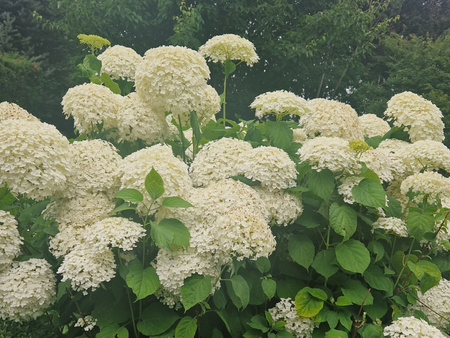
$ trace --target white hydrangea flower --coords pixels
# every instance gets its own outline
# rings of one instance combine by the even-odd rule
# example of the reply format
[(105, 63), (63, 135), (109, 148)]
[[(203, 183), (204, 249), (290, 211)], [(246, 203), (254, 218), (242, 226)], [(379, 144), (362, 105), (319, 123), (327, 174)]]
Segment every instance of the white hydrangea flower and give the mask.
[(70, 145), (73, 161), (71, 174), (68, 178), (66, 188), (62, 193), (63, 197), (70, 198), (82, 195), (90, 195), (102, 192), (112, 196), (117, 192), (120, 184), (118, 173), (118, 167), (122, 159), (114, 145), (106, 141), (98, 139), (77, 141)]
[(18, 256), (21, 250), (20, 247), (23, 243), (23, 237), (20, 236), (17, 226), (18, 224), (14, 216), (13, 216), (7, 211), (0, 210), (0, 243), (3, 243), (0, 247), (0, 272), (11, 264), (13, 259)]
[(221, 108), (220, 103), (220, 97), (216, 90), (210, 85), (206, 85), (203, 90), (202, 101), (197, 111), (196, 110), (198, 120), (200, 125), (204, 125), (211, 120), (215, 120), (215, 114), (219, 112)]
[[(143, 202), (138, 204), (137, 211), (146, 214), (152, 202), (150, 197), (145, 188), (145, 178), (153, 167), (162, 178), (165, 191), (162, 198), (176, 196), (183, 198), (187, 198), (192, 188), (192, 182), (188, 174), (188, 169), (187, 165), (173, 155), (171, 148), (165, 145), (154, 145), (154, 146), (142, 149), (136, 152), (131, 154), (122, 160), (119, 170), (122, 174), (121, 179), (121, 189), (129, 188), (138, 190), (143, 194), (144, 198)], [(161, 197), (153, 205), (152, 214), (161, 205)]]
[(368, 168), (372, 170), (377, 174), (381, 181), (386, 182), (392, 181), (394, 178), (393, 171), (395, 170), (394, 163), (392, 163), (389, 151), (385, 149), (380, 149), (371, 149), (363, 152), (360, 157), (360, 161), (364, 162)]
[(13, 262), (10, 268), (0, 273), (0, 318), (20, 322), (32, 320), (42, 315), (56, 300), (56, 291), (55, 286), (56, 282), (56, 278), (49, 263), (44, 259), (31, 258), (27, 261), (17, 262)]
[(389, 120), (393, 120), (393, 125), (399, 127), (406, 127), (412, 142), (415, 142), (421, 140), (433, 140), (441, 143), (444, 139), (444, 124), (442, 120), (443, 116), (439, 108), (429, 101), (418, 95), (408, 91), (407, 91), (394, 95), (387, 103), (388, 107), (384, 114)]
[(425, 338), (445, 338), (441, 331), (426, 322), (425, 320), (416, 318), (411, 316), (412, 317), (401, 317), (394, 321), (393, 321), (391, 325), (385, 327), (383, 331), (383, 336), (388, 336), (392, 338), (418, 338), (416, 337)]
[(356, 201), (353, 196), (352, 191), (353, 187), (358, 185), (362, 180), (365, 177), (355, 176), (343, 176), (341, 179), (341, 183), (338, 187), (338, 192), (343, 198), (343, 199), (346, 203), (351, 204), (355, 203)]
[(409, 176), (401, 182), (400, 190), (402, 195), (407, 196), (408, 191), (411, 190), (416, 193), (421, 193), (413, 199), (416, 203), (423, 199), (424, 194), (429, 194), (428, 201), (432, 204), (436, 198), (444, 199), (445, 198), (450, 198), (450, 179), (445, 177), (440, 174), (436, 172), (425, 172)]
[(253, 187), (265, 204), (266, 207), (269, 212), (269, 217), (271, 224), (286, 226), (294, 222), (303, 212), (303, 205), (300, 197), (282, 190), (278, 191), (273, 191), (260, 187)]
[(401, 140), (395, 139), (386, 139), (381, 142), (377, 148), (377, 149), (382, 150), (386, 150), (390, 159), (392, 165), (391, 170), (393, 177), (398, 180), (402, 179), (412, 173), (408, 171), (405, 161), (405, 154), (406, 150), (410, 143)]
[(428, 171), (440, 169), (450, 172), (450, 150), (443, 144), (439, 142), (431, 140), (419, 140), (405, 147), (402, 152), (403, 160), (407, 168), (409, 173), (418, 173), (424, 170), (428, 170)]
[(91, 331), (97, 324), (97, 320), (90, 315), (89, 315), (82, 317), (78, 318), (77, 322), (74, 325), (74, 327), (83, 327), (85, 331)]
[(210, 39), (203, 45), (199, 47), (199, 52), (203, 57), (207, 58), (211, 61), (216, 63), (218, 62), (223, 63), (227, 60), (238, 60), (244, 62), (249, 66), (251, 66), (259, 60), (259, 58), (255, 51), (253, 43), (246, 39), (234, 34), (225, 34), (221, 35), (215, 36)]
[(286, 323), (285, 328), (287, 332), (291, 333), (294, 337), (299, 338), (311, 338), (315, 327), (314, 318), (310, 318), (302, 317), (298, 316), (294, 301), (289, 298), (281, 298), (279, 302), (274, 307), (269, 309), (268, 311), (274, 321), (283, 321)]
[(115, 275), (116, 264), (114, 258), (114, 254), (110, 249), (106, 248), (102, 250), (87, 244), (79, 244), (65, 256), (57, 272), (62, 275), (62, 282), (71, 279), (71, 288), (77, 291), (83, 291), (86, 295), (89, 288), (93, 291), (99, 287), (101, 283), (110, 281)]
[(389, 124), (384, 120), (380, 118), (374, 114), (364, 114), (359, 117), (360, 124), (363, 131), (363, 136), (370, 138), (377, 136), (384, 136), (391, 128)]
[(5, 101), (0, 103), (0, 121), (1, 121), (9, 119), (18, 119), (33, 120), (38, 121), (38, 119), (27, 111), (19, 106), (19, 105)]
[(409, 237), (409, 233), (405, 222), (401, 219), (394, 217), (380, 217), (372, 224), (372, 228), (375, 229), (382, 229), (386, 231), (387, 232), (391, 232), (401, 237)]
[(98, 132), (97, 125), (103, 124), (103, 130), (105, 130), (117, 127), (117, 119), (118, 109), (123, 99), (122, 95), (115, 94), (108, 88), (101, 85), (90, 83), (86, 83), (69, 89), (62, 100), (63, 111), (66, 117), (72, 116), (74, 120), (74, 127), (81, 133)]
[(0, 122), (0, 134), (2, 138), (0, 145), (0, 187), (6, 183), (12, 194), (24, 194), (28, 197), (37, 200), (42, 200), (65, 188), (66, 181), (71, 169), (71, 159), (68, 140), (52, 125), (32, 120), (18, 120), (8, 119)]
[(119, 139), (121, 141), (125, 140), (130, 141), (142, 140), (149, 145), (160, 142), (170, 135), (169, 128), (164, 112), (156, 112), (151, 109), (149, 105), (142, 100), (136, 93), (132, 93), (125, 97), (119, 108), (117, 120), (118, 125)]
[(195, 186), (207, 186), (210, 184), (233, 176), (242, 174), (245, 163), (244, 153), (252, 151), (252, 147), (250, 143), (241, 140), (230, 138), (223, 138), (216, 141), (212, 141), (208, 143), (199, 151), (190, 167), (190, 175)]
[(181, 46), (164, 46), (156, 48), (150, 49), (145, 53), (144, 58), (136, 70), (136, 80), (135, 84), (138, 95), (157, 113), (171, 112), (177, 122), (179, 115), (183, 123), (187, 122), (190, 111), (200, 111), (201, 108), (207, 80), (210, 76), (210, 72), (205, 60), (198, 52)]
[(314, 99), (307, 102), (313, 109), (301, 117), (300, 122), (308, 136), (312, 138), (317, 136), (328, 137), (337, 137), (349, 140), (363, 140), (363, 131), (356, 111), (349, 105), (338, 101), (323, 99)]
[(278, 121), (284, 116), (293, 115), (302, 116), (307, 113), (313, 111), (306, 100), (294, 94), (294, 93), (283, 90), (277, 90), (279, 91), (267, 92), (256, 97), (249, 107), (255, 109), (255, 116), (260, 119), (265, 115), (271, 114), (275, 114)]
[(73, 250), (78, 246), (85, 243), (86, 239), (84, 234), (86, 230), (85, 227), (65, 227), (58, 230), (60, 230), (55, 236), (50, 239), (49, 245), (49, 249), (52, 254), (57, 258), (63, 257), (69, 253)]
[(303, 143), (307, 140), (308, 136), (306, 134), (305, 130), (302, 128), (294, 128), (296, 129), (292, 129), (293, 133), (293, 142), (299, 143)]
[(308, 161), (312, 167), (314, 169), (319, 171), (324, 169), (328, 169), (334, 172), (344, 171), (353, 174), (360, 171), (361, 167), (357, 160), (355, 151), (350, 148), (349, 142), (344, 139), (335, 137), (317, 137), (313, 139), (307, 140), (297, 152), (300, 156), (300, 162)]
[(109, 47), (102, 53), (96, 57), (102, 62), (101, 73), (105, 73), (109, 75), (113, 79), (120, 79), (125, 80), (134, 81), (135, 77), (136, 68), (142, 61), (142, 57), (138, 54), (131, 48), (126, 47), (119, 45), (114, 45), (116, 46)]
[(93, 247), (97, 247), (101, 250), (103, 248), (108, 246), (121, 248), (122, 250), (127, 251), (132, 250), (136, 245), (140, 238), (145, 237), (146, 232), (142, 225), (121, 217), (108, 217), (85, 228), (84, 236), (86, 243), (90, 244)]
[(261, 146), (243, 154), (245, 163), (243, 170), (243, 175), (252, 180), (256, 180), (261, 182), (261, 186), (273, 191), (290, 188), (296, 186), (297, 172), (295, 163), (291, 160), (286, 152), (276, 147), (266, 146)]
[[(444, 278), (442, 278), (438, 285), (435, 286), (428, 290), (423, 295), (419, 290), (418, 295), (420, 302), (417, 302), (413, 307), (413, 309), (422, 311), (427, 317), (431, 325), (443, 330), (447, 330), (450, 329), (450, 281)], [(422, 303), (426, 305), (425, 307)]]

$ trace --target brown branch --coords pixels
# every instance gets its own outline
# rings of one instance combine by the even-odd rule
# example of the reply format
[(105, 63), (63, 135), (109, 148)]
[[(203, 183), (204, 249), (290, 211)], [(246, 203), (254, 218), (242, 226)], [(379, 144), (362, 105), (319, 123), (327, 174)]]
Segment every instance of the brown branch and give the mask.
[(353, 331), (352, 334), (352, 338), (355, 338), (357, 333), (357, 330), (363, 326), (364, 324), (364, 320), (359, 320), (364, 304), (371, 290), (371, 288), (369, 288), (359, 309), (359, 311), (357, 317), (354, 321)]
[[(79, 313), (84, 323), (87, 324), (84, 316), (78, 303), (72, 293), (68, 287), (65, 287), (66, 291), (68, 294), (70, 299), (74, 302)], [(90, 338), (94, 338), (94, 335), (89, 331), (85, 331), (83, 328), (83, 332), (84, 331), (86, 336)]]

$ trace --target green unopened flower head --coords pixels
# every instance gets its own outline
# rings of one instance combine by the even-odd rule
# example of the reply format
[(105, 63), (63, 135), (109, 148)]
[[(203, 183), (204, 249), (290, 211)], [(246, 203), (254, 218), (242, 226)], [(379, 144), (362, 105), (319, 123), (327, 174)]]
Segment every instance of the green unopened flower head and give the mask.
[(103, 47), (105, 46), (109, 46), (111, 45), (110, 41), (106, 39), (96, 35), (92, 35), (80, 34), (77, 37), (79, 40), (81, 44), (85, 44), (91, 49), (93, 54), (94, 54)]
[(374, 149), (365, 142), (361, 140), (352, 140), (350, 141), (349, 142), (349, 147), (355, 151), (356, 153), (360, 154), (368, 150)]

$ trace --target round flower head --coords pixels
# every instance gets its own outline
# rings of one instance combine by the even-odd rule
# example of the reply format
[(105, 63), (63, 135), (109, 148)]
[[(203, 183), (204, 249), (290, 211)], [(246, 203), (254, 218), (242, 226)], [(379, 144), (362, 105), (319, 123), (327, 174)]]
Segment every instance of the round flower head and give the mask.
[(91, 49), (94, 54), (104, 46), (108, 46), (111, 44), (110, 41), (97, 35), (93, 35), (79, 34), (77, 37), (79, 40), (81, 44), (85, 44)]
[(419, 140), (433, 140), (441, 143), (444, 139), (444, 124), (442, 120), (443, 116), (441, 111), (433, 103), (414, 93), (406, 91), (395, 95), (387, 103), (388, 107), (384, 114), (389, 120), (393, 120), (393, 125), (399, 127), (406, 127), (412, 142), (415, 142)]
[(209, 121), (215, 118), (215, 114), (219, 112), (221, 108), (220, 105), (220, 97), (215, 89), (211, 85), (206, 85), (204, 88), (203, 99), (197, 111), (196, 111), (199, 122), (202, 125), (206, 124)]
[(199, 48), (199, 53), (204, 57), (215, 63), (219, 62), (223, 63), (227, 60), (238, 60), (244, 62), (249, 66), (251, 66), (259, 60), (259, 58), (255, 51), (254, 45), (246, 39), (233, 34), (225, 34), (223, 35), (215, 36), (207, 41), (206, 43)]
[(164, 185), (165, 192), (153, 205), (152, 214), (161, 204), (161, 198), (176, 196), (183, 198), (187, 197), (192, 187), (192, 183), (188, 173), (188, 169), (187, 165), (173, 155), (171, 148), (165, 145), (154, 145), (154, 146), (142, 149), (128, 156), (122, 160), (119, 170), (121, 174), (121, 189), (128, 188), (140, 190), (144, 197), (143, 202), (138, 204), (137, 211), (146, 214), (149, 210), (152, 201), (145, 188), (145, 178), (153, 168), (162, 178)]
[(108, 88), (101, 85), (90, 83), (86, 83), (69, 89), (62, 100), (63, 111), (66, 117), (72, 116), (74, 120), (74, 127), (81, 133), (98, 132), (97, 125), (103, 124), (103, 130), (105, 130), (117, 127), (117, 114), (119, 106), (123, 98), (121, 95), (115, 94)]
[(70, 145), (70, 150), (72, 154), (73, 161), (71, 174), (68, 178), (67, 187), (63, 193), (63, 197), (73, 197), (83, 195), (89, 195), (104, 192), (112, 196), (117, 192), (120, 184), (117, 169), (122, 159), (117, 150), (112, 144), (106, 141), (98, 139), (93, 139), (76, 142)]
[(230, 138), (223, 138), (216, 141), (212, 141), (208, 143), (199, 151), (191, 165), (190, 170), (192, 181), (195, 186), (208, 186), (210, 183), (219, 181), (233, 176), (242, 174), (243, 168), (245, 164), (244, 153), (252, 151), (252, 147), (250, 143), (241, 140)]
[(306, 134), (304, 129), (302, 128), (294, 128), (296, 129), (292, 129), (293, 133), (293, 141), (297, 143), (304, 143), (307, 139), (308, 138)]
[(83, 293), (87, 294), (87, 290), (91, 288), (93, 291), (99, 287), (101, 283), (110, 281), (115, 275), (116, 264), (114, 260), (114, 255), (112, 251), (107, 248), (100, 250), (96, 247), (86, 244), (80, 244), (66, 255), (57, 272), (63, 275), (62, 282), (71, 279), (71, 287), (76, 291), (83, 291)]
[(13, 320), (17, 322), (29, 321), (35, 319), (45, 313), (48, 307), (52, 305), (56, 299), (56, 291), (55, 289), (56, 279), (49, 263), (44, 259), (31, 258), (27, 261), (17, 262), (13, 262), (10, 268), (0, 273), (0, 318), (8, 320)]
[(450, 150), (443, 144), (439, 142), (431, 140), (420, 140), (408, 145), (402, 152), (403, 160), (409, 173), (418, 173), (424, 170), (433, 170), (442, 169), (450, 173)]
[(109, 75), (113, 79), (120, 79), (125, 80), (134, 81), (136, 69), (139, 64), (142, 60), (142, 57), (138, 54), (131, 48), (125, 47), (120, 45), (116, 45), (106, 49), (104, 52), (98, 55), (98, 59), (102, 61), (101, 73), (105, 73)]
[(40, 200), (53, 195), (64, 188), (71, 169), (71, 159), (68, 140), (53, 126), (42, 122), (29, 120), (14, 120), (10, 119), (0, 122), (0, 134), (2, 138), (0, 145), (0, 187), (6, 183), (12, 194), (24, 194), (28, 197), (36, 200)]
[(14, 103), (10, 103), (6, 101), (0, 103), (0, 121), (6, 120), (9, 119), (16, 119), (35, 120), (39, 120), (18, 105)]
[(363, 177), (357, 176), (341, 176), (341, 183), (338, 187), (338, 192), (343, 198), (344, 202), (351, 204), (355, 203), (356, 201), (353, 196), (352, 191), (353, 187), (356, 186), (362, 181)]
[(256, 110), (255, 116), (260, 119), (265, 115), (274, 114), (277, 120), (281, 120), (284, 116), (293, 115), (301, 116), (309, 112), (312, 110), (307, 101), (293, 93), (282, 90), (264, 93), (256, 97), (254, 101), (251, 103), (250, 107)]
[(78, 246), (85, 243), (86, 239), (84, 234), (86, 230), (87, 225), (86, 227), (61, 227), (56, 235), (50, 239), (49, 245), (49, 249), (53, 256), (57, 258), (63, 257), (72, 251)]
[(139, 139), (150, 145), (163, 141), (169, 134), (169, 127), (163, 112), (156, 112), (135, 93), (130, 93), (123, 101), (119, 108), (117, 120), (118, 120), (119, 141), (135, 141)]
[(384, 136), (391, 128), (387, 122), (374, 114), (365, 114), (359, 117), (360, 124), (363, 131), (363, 136), (370, 138), (377, 136)]
[(245, 153), (245, 164), (243, 170), (244, 176), (252, 180), (256, 180), (261, 182), (261, 186), (273, 191), (293, 187), (296, 185), (297, 173), (295, 163), (291, 160), (286, 152), (278, 148), (269, 146), (262, 146)]
[(17, 222), (15, 218), (10, 213), (6, 211), (0, 210), (0, 243), (3, 243), (0, 247), (0, 271), (1, 271), (12, 263), (12, 260), (17, 256), (18, 256), (21, 250), (20, 247), (23, 243), (23, 239), (20, 235), (17, 226)]
[(425, 320), (416, 318), (411, 316), (412, 317), (401, 317), (394, 321), (393, 321), (391, 325), (385, 327), (383, 331), (383, 336), (388, 336), (392, 338), (414, 338), (418, 337), (425, 338), (445, 338), (441, 331), (440, 331), (435, 327), (427, 323)]
[(348, 140), (363, 140), (363, 131), (357, 113), (350, 105), (333, 100), (321, 99), (313, 99), (307, 103), (312, 107), (312, 110), (301, 117), (300, 124), (302, 125), (309, 137), (315, 137), (319, 136), (328, 137), (339, 137)]
[(319, 170), (328, 169), (334, 172), (344, 171), (353, 174), (359, 171), (361, 167), (357, 160), (355, 151), (349, 147), (349, 142), (344, 139), (335, 137), (317, 137), (313, 139), (307, 140), (298, 151), (301, 162), (308, 161), (314, 170), (321, 171)]
[(164, 46), (156, 48), (150, 49), (145, 53), (143, 60), (137, 68), (135, 85), (137, 94), (156, 112), (160, 113), (171, 112), (177, 121), (180, 115), (182, 122), (186, 122), (191, 111), (200, 111), (202, 105), (203, 97), (207, 85), (206, 82), (210, 76), (210, 72), (206, 62), (200, 54), (193, 50), (179, 46)]
[(286, 323), (285, 328), (287, 332), (291, 333), (294, 337), (298, 338), (311, 337), (315, 327), (314, 318), (310, 318), (302, 317), (298, 316), (296, 308), (295, 303), (291, 298), (281, 298), (279, 302), (272, 308), (271, 307), (268, 311), (275, 323), (277, 321), (282, 321)]
[(405, 152), (410, 143), (401, 140), (395, 139), (386, 139), (379, 144), (377, 148), (379, 150), (386, 150), (390, 159), (393, 178), (398, 180), (402, 179), (412, 173), (407, 168), (405, 161)]
[(398, 236), (403, 237), (409, 237), (409, 233), (405, 222), (401, 219), (393, 217), (380, 217), (379, 219), (372, 224), (372, 228), (375, 229), (383, 229), (384, 231), (393, 233)]
[(360, 157), (360, 161), (364, 162), (368, 168), (374, 171), (379, 177), (381, 181), (388, 182), (394, 180), (393, 172), (395, 169), (394, 167), (395, 163), (392, 163), (390, 155), (388, 150), (382, 149), (371, 149), (363, 152)]
[(415, 202), (420, 202), (423, 198), (425, 194), (429, 194), (428, 199), (429, 203), (435, 202), (436, 198), (445, 199), (450, 198), (450, 179), (445, 177), (440, 174), (436, 172), (426, 172), (422, 173), (416, 174), (407, 177), (406, 179), (402, 181), (400, 189), (402, 195), (407, 196), (407, 194), (410, 190), (414, 193), (420, 193), (412, 199)]
[(422, 311), (427, 317), (430, 324), (445, 331), (446, 330), (450, 329), (450, 281), (442, 277), (438, 285), (435, 286), (428, 290), (423, 295), (419, 290), (418, 295), (420, 302), (417, 302), (413, 307), (413, 309)]

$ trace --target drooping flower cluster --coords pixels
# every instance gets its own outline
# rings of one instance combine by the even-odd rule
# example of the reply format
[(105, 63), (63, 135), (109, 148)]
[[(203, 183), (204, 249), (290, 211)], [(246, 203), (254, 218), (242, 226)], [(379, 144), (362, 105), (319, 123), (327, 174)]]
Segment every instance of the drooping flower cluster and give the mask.
[(110, 75), (111, 78), (116, 80), (120, 79), (125, 80), (134, 81), (136, 69), (139, 64), (142, 60), (142, 57), (133, 50), (133, 49), (119, 45), (115, 45), (106, 49), (104, 52), (98, 55), (98, 59), (102, 61), (101, 72)]
[(294, 301), (289, 298), (281, 298), (279, 302), (272, 309), (271, 307), (268, 311), (275, 323), (277, 321), (282, 321), (286, 323), (285, 327), (287, 331), (297, 338), (311, 338), (315, 327), (314, 318), (310, 318), (302, 317), (298, 316)]
[(10, 103), (6, 101), (0, 103), (0, 121), (6, 120), (9, 119), (17, 119), (34, 120), (38, 120), (38, 119), (15, 103)]
[(402, 219), (394, 217), (380, 217), (379, 219), (372, 224), (372, 228), (375, 229), (382, 229), (387, 232), (391, 232), (401, 237), (408, 237), (409, 235), (408, 228), (407, 230), (406, 224)]
[(24, 194), (28, 197), (36, 200), (40, 200), (53, 195), (64, 188), (71, 169), (71, 160), (69, 142), (54, 126), (34, 120), (16, 120), (10, 119), (0, 122), (0, 134), (2, 138), (0, 145), (0, 186), (6, 184), (13, 194)]
[(365, 114), (359, 117), (360, 124), (363, 131), (363, 136), (370, 138), (377, 136), (384, 136), (391, 128), (387, 122), (374, 114)]
[(406, 127), (412, 142), (415, 142), (421, 140), (433, 140), (441, 143), (444, 139), (444, 124), (442, 120), (443, 116), (439, 108), (429, 101), (418, 95), (408, 91), (407, 91), (394, 95), (387, 103), (388, 107), (384, 114), (388, 119), (393, 121), (393, 125), (399, 127)]
[(311, 138), (319, 136), (326, 137), (338, 137), (347, 140), (363, 140), (363, 131), (356, 111), (349, 105), (338, 101), (323, 99), (314, 99), (307, 102), (313, 109), (302, 116), (300, 120), (300, 123), (304, 128), (307, 135)]
[(23, 239), (20, 235), (17, 226), (17, 222), (15, 218), (10, 213), (6, 211), (0, 210), (0, 243), (2, 243), (0, 247), (0, 271), (4, 270), (7, 267), (11, 264), (13, 259), (20, 253), (21, 249), (20, 247), (23, 243)]
[(199, 48), (199, 52), (203, 57), (207, 58), (213, 62), (219, 62), (223, 63), (227, 60), (238, 60), (244, 62), (249, 66), (251, 66), (259, 60), (259, 58), (255, 51), (253, 43), (246, 39), (234, 34), (225, 34), (223, 35), (215, 36), (207, 41), (206, 43)]
[(255, 112), (255, 116), (260, 119), (265, 115), (274, 114), (279, 121), (283, 116), (294, 115), (301, 116), (312, 110), (307, 101), (291, 92), (288, 92), (284, 90), (279, 90), (272, 92), (267, 92), (256, 97), (254, 101), (251, 103), (250, 107), (256, 110)]
[(445, 338), (444, 334), (435, 327), (427, 323), (425, 320), (416, 318), (411, 316), (412, 317), (401, 317), (394, 321), (393, 321), (391, 325), (385, 327), (383, 331), (383, 336), (388, 336), (392, 338), (414, 338), (418, 337), (425, 338)]
[(9, 268), (0, 273), (0, 313), (0, 318), (12, 320), (19, 322), (32, 320), (40, 316), (53, 304), (56, 299), (56, 289), (55, 291), (56, 278), (49, 263), (44, 259), (31, 258), (27, 261), (17, 262), (13, 262)]

